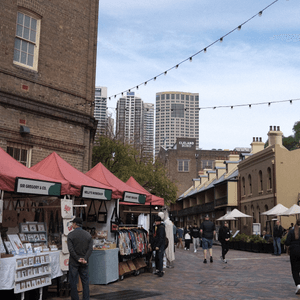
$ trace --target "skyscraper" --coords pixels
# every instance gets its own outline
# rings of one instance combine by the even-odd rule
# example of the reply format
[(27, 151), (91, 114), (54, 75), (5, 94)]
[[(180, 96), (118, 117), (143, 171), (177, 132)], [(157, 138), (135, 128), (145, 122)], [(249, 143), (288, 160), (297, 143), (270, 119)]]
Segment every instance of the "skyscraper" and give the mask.
[(192, 93), (169, 91), (171, 92), (162, 92), (156, 93), (156, 109), (155, 152), (155, 157), (158, 154), (160, 147), (164, 147), (168, 149), (174, 145), (177, 137), (196, 138), (196, 147), (199, 147), (199, 93)]
[(154, 142), (154, 104), (150, 103), (144, 103), (144, 107), (143, 112), (144, 110), (143, 117), (143, 146), (144, 152), (143, 150), (144, 156), (151, 158), (153, 158)]
[(107, 122), (107, 88), (105, 87), (96, 87), (95, 90), (95, 99), (94, 116), (98, 123), (96, 132), (96, 136), (98, 134), (103, 135), (107, 134), (107, 127), (108, 129)]

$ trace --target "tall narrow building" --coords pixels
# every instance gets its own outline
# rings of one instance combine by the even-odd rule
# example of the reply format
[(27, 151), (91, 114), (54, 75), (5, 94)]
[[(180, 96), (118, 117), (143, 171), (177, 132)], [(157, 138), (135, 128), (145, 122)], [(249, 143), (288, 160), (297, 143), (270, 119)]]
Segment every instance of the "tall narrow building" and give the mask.
[(160, 147), (163, 147), (167, 149), (171, 148), (176, 142), (176, 138), (196, 138), (196, 147), (199, 147), (199, 93), (192, 93), (171, 91), (169, 92), (162, 92), (156, 93), (156, 114), (155, 147), (155, 156), (158, 155)]
[(107, 88), (105, 87), (96, 87), (95, 90), (95, 97), (94, 116), (95, 118), (98, 122), (97, 126), (96, 135), (107, 135), (107, 127), (108, 129), (107, 122), (107, 117), (108, 119), (107, 112)]
[(154, 104), (150, 103), (144, 103), (144, 107), (143, 112), (144, 110), (143, 117), (143, 150), (144, 156), (146, 156), (149, 158), (153, 159), (154, 149)]

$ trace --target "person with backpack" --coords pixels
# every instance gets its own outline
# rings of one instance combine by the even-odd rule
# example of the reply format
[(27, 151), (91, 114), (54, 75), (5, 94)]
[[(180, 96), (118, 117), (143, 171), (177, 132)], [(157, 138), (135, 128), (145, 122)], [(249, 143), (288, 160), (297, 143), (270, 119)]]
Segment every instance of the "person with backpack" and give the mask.
[(166, 244), (166, 236), (165, 227), (163, 223), (162, 224), (162, 220), (159, 216), (155, 216), (155, 223), (156, 229), (154, 234), (154, 238), (151, 244), (149, 244), (153, 251), (156, 251), (155, 257), (156, 273), (154, 273), (160, 277), (164, 276), (163, 269), (163, 260)]

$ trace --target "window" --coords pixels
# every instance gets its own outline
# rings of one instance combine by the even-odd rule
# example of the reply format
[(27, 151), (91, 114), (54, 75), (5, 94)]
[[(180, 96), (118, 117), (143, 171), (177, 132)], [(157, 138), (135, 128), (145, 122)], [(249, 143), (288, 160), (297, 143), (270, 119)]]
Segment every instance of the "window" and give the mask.
[(260, 169), (259, 174), (259, 183), (258, 181), (259, 187), (259, 191), (263, 191), (263, 181), (262, 172)]
[(242, 177), (242, 183), (243, 195), (246, 195), (245, 183), (245, 179), (246, 178)]
[(178, 172), (189, 172), (189, 160), (178, 160)]
[(267, 187), (268, 189), (272, 189), (272, 178), (271, 174), (271, 170), (270, 166), (267, 170), (268, 178), (268, 186)]
[(252, 194), (252, 179), (250, 174), (249, 173), (248, 178), (249, 190), (249, 194)]
[(18, 11), (17, 16), (16, 33), (14, 49), (14, 60), (13, 58), (15, 64), (25, 66), (34, 70), (37, 70), (38, 60), (39, 41), (40, 25), (40, 19), (36, 16), (28, 12), (22, 12)]
[(8, 144), (7, 149), (7, 153), (10, 155), (19, 162), (28, 167), (31, 167), (31, 147), (19, 144), (9, 143)]
[(201, 161), (202, 165), (202, 169), (212, 169), (213, 167), (213, 165), (214, 161), (212, 160), (203, 160)]

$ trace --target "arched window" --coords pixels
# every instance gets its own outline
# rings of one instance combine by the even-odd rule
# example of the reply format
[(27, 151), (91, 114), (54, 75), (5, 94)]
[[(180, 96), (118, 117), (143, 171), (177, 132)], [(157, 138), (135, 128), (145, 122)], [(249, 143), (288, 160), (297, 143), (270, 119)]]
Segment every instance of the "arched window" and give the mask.
[(250, 174), (249, 173), (248, 178), (249, 190), (249, 194), (252, 194), (252, 179)]
[[(244, 213), (247, 214), (247, 207), (245, 204), (244, 209)], [(244, 219), (244, 225), (248, 224), (247, 223), (247, 218), (241, 218)]]
[(263, 182), (262, 171), (261, 170), (259, 171), (258, 182), (259, 180), (258, 185), (259, 191), (263, 191)]
[(243, 195), (246, 195), (245, 183), (245, 179), (246, 178), (242, 177), (242, 191)]
[(256, 220), (259, 222), (257, 223), (261, 223), (261, 219), (260, 208), (261, 207), (257, 206), (256, 211)]
[(253, 218), (253, 223), (256, 223), (256, 219), (254, 210), (254, 206), (252, 204), (251, 209), (251, 214)]
[(272, 178), (271, 169), (269, 166), (267, 170), (268, 180), (268, 184), (267, 188), (270, 189), (272, 189)]

